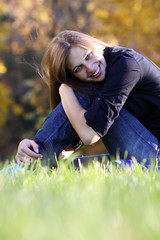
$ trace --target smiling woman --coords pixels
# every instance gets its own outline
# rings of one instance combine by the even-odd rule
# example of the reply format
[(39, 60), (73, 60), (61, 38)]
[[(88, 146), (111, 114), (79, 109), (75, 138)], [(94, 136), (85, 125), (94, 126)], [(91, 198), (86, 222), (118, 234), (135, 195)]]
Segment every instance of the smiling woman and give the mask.
[(88, 50), (78, 47), (72, 47), (70, 51), (70, 55), (69, 55), (67, 64), (67, 68), (70, 72), (72, 74), (80, 80), (83, 81), (103, 81), (105, 77), (106, 62), (103, 55), (103, 52), (97, 50), (96, 52), (90, 51), (92, 50)]
[[(54, 159), (55, 153), (59, 156), (61, 152), (71, 144), (74, 150), (75, 139), (80, 139), (84, 144), (89, 145), (95, 143), (101, 138), (106, 148), (110, 154), (116, 156), (118, 150), (120, 158), (124, 158), (126, 151), (128, 152), (127, 158), (130, 159), (134, 156), (140, 164), (145, 159), (146, 167), (152, 163), (160, 165), (160, 150), (159, 146), (160, 138), (160, 69), (151, 61), (139, 53), (131, 49), (117, 46), (111, 47), (107, 44), (97, 39), (83, 33), (72, 31), (63, 31), (50, 41), (46, 49), (42, 62), (42, 76), (48, 85), (50, 92), (50, 102), (53, 110), (46, 119), (42, 127), (35, 136), (34, 140), (25, 139), (19, 145), (17, 153), (17, 160), (18, 164), (23, 164), (26, 158), (37, 158), (41, 156), (46, 159)], [(61, 97), (57, 101), (57, 96)]]

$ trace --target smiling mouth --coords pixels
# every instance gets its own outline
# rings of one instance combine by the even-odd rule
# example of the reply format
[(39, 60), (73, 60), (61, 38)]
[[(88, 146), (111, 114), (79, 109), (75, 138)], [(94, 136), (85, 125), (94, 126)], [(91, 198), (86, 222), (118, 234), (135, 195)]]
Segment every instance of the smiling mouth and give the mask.
[(96, 78), (100, 76), (101, 72), (100, 64), (97, 69), (94, 73), (95, 74), (93, 74), (90, 76)]

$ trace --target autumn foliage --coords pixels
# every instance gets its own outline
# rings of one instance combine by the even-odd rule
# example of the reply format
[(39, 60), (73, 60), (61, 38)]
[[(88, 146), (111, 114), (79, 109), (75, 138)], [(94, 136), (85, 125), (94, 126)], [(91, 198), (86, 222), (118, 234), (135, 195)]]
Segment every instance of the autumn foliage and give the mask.
[(32, 138), (37, 130), (40, 128), (44, 119), (49, 112), (48, 93), (48, 89), (36, 71), (41, 59), (45, 47), (50, 38), (54, 36), (60, 31), (66, 29), (71, 29), (89, 33), (107, 42), (112, 45), (119, 45), (133, 48), (145, 55), (155, 62), (160, 66), (160, 0), (100, 0), (80, 0), (29, 0), (25, 1), (15, 0), (0, 0), (0, 57), (0, 132), (0, 158), (1, 160), (12, 155), (21, 139), (25, 137)]

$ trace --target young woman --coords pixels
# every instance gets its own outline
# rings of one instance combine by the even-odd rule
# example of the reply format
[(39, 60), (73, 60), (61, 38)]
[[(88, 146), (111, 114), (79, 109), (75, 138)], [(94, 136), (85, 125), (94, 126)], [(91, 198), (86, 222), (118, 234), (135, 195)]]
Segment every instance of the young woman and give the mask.
[(131, 159), (133, 155), (139, 162), (145, 161), (146, 165), (154, 164), (159, 161), (160, 157), (159, 151), (160, 131), (160, 69), (151, 61), (142, 55), (131, 49), (116, 46), (112, 47), (101, 41), (88, 35), (79, 32), (71, 31), (63, 31), (56, 36), (48, 45), (42, 61), (42, 75), (49, 87), (50, 93), (50, 101), (51, 105), (54, 110), (49, 114), (42, 127), (35, 136), (34, 140), (24, 139), (19, 145), (17, 153), (17, 160), (18, 164), (22, 164), (26, 158), (35, 158), (42, 157), (46, 159), (54, 159), (55, 153), (57, 156), (78, 137), (84, 144), (89, 145), (95, 143), (101, 138), (103, 142), (110, 154), (116, 156), (117, 150), (122, 160), (126, 151), (128, 151), (127, 159)]

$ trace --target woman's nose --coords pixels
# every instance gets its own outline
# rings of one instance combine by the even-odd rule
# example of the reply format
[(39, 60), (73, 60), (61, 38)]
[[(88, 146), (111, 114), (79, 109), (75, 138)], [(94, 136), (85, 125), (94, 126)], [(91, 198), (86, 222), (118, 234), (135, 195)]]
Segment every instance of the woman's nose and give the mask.
[(87, 73), (92, 73), (94, 68), (93, 69), (93, 65), (90, 63), (86, 63), (85, 66)]

